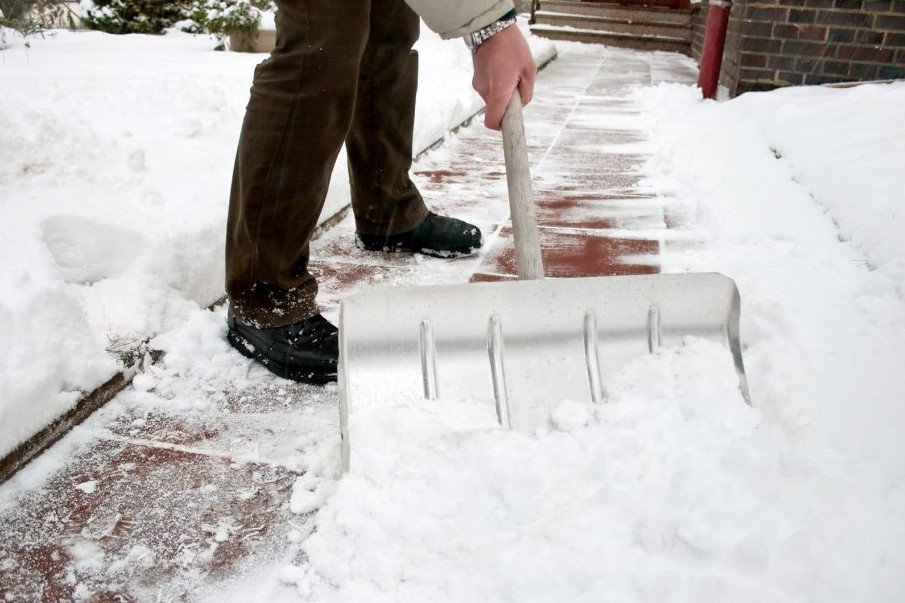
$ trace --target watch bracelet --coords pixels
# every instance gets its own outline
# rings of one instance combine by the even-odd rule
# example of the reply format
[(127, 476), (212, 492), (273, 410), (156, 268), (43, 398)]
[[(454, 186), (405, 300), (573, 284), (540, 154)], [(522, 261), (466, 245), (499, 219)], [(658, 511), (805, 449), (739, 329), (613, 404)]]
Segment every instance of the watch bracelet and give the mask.
[(512, 9), (496, 21), (464, 37), (466, 45), (474, 52), (481, 44), (494, 35), (516, 23), (516, 11)]

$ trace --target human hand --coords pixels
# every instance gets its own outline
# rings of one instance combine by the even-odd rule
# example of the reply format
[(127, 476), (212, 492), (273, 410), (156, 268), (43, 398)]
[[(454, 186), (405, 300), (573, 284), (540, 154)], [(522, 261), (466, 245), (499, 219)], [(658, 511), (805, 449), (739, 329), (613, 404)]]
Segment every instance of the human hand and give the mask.
[(502, 119), (514, 90), (518, 87), (523, 105), (527, 105), (532, 97), (537, 68), (527, 42), (518, 27), (510, 26), (487, 39), (478, 47), (473, 56), (474, 69), (473, 86), (486, 103), (484, 126), (494, 130), (500, 130)]

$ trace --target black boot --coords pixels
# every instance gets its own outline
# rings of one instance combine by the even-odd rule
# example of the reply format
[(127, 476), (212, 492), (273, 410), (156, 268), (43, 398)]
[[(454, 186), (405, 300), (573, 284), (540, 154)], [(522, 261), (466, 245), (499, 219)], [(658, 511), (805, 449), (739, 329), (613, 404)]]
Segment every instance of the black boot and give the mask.
[(227, 340), (242, 354), (258, 361), (271, 371), (281, 377), (301, 382), (320, 384), (336, 381), (338, 357), (338, 329), (319, 314), (288, 326), (269, 328), (257, 328), (240, 321), (230, 311), (227, 318), (228, 330)]
[(358, 240), (363, 248), (370, 251), (408, 251), (436, 257), (460, 257), (472, 254), (484, 244), (481, 231), (475, 226), (461, 220), (431, 213), (414, 229), (406, 233), (391, 235), (368, 235), (357, 233)]

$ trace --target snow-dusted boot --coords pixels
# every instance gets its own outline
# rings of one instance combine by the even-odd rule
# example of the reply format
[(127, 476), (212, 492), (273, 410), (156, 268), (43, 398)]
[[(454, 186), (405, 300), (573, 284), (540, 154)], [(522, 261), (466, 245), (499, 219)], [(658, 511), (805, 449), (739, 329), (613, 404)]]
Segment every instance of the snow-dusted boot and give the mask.
[(242, 354), (258, 361), (271, 371), (281, 377), (301, 382), (320, 384), (337, 380), (338, 348), (338, 329), (319, 314), (305, 320), (284, 327), (258, 328), (243, 322), (230, 312), (227, 318), (228, 330), (227, 340)]
[(461, 220), (430, 213), (415, 229), (401, 234), (371, 235), (356, 233), (362, 248), (372, 251), (408, 251), (438, 257), (459, 257), (471, 254), (481, 247), (483, 240), (481, 231), (475, 226)]

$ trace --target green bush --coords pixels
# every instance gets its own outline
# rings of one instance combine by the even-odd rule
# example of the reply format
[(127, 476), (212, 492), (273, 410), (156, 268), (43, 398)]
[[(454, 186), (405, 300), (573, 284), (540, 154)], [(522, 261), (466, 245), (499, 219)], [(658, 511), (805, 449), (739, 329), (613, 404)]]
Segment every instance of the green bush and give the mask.
[(115, 34), (139, 33), (154, 34), (161, 33), (166, 29), (187, 18), (190, 13), (192, 0), (92, 0), (86, 4), (82, 19), (83, 24), (87, 27)]
[[(261, 22), (259, 10), (274, 9), (272, 0), (91, 0), (86, 6), (82, 20), (86, 27), (116, 34), (135, 33), (160, 33), (169, 28), (178, 25), (181, 29), (190, 33), (209, 33), (222, 37), (231, 31), (240, 30), (255, 34)], [(25, 1), (21, 0), (0, 0), (5, 1)]]
[(260, 8), (266, 8), (266, 6), (255, 6), (263, 3), (253, 3), (249, 0), (195, 0), (192, 7), (191, 20), (199, 26), (202, 30), (215, 35), (221, 38), (233, 31), (243, 31), (253, 36), (257, 34), (261, 21)]

